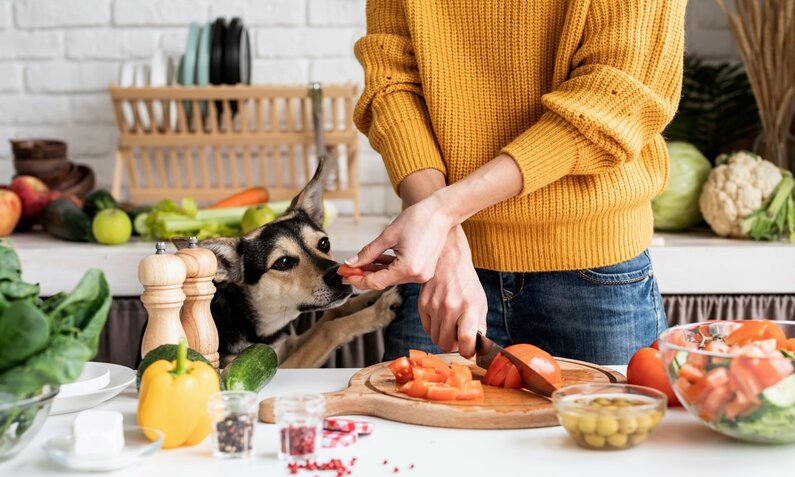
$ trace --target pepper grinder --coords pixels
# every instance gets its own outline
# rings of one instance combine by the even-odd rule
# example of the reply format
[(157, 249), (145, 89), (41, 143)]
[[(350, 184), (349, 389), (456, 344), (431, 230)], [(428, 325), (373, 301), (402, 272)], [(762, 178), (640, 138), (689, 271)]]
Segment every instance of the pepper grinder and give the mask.
[(156, 247), (156, 254), (145, 257), (139, 264), (138, 277), (144, 289), (141, 299), (148, 313), (148, 321), (143, 337), (141, 349), (142, 357), (155, 348), (163, 344), (175, 344), (186, 335), (180, 322), (180, 313), (185, 297), (182, 287), (186, 277), (186, 268), (183, 260), (172, 254), (166, 254), (166, 242), (157, 242)]
[(178, 250), (176, 255), (183, 260), (187, 273), (183, 288), (186, 299), (181, 311), (181, 323), (187, 337), (188, 346), (203, 355), (215, 368), (219, 367), (219, 355), (218, 351), (219, 341), (217, 329), (212, 316), (210, 305), (216, 289), (212, 283), (217, 269), (217, 258), (213, 252), (205, 248), (198, 247), (198, 241), (196, 237), (190, 237), (188, 241), (188, 247)]

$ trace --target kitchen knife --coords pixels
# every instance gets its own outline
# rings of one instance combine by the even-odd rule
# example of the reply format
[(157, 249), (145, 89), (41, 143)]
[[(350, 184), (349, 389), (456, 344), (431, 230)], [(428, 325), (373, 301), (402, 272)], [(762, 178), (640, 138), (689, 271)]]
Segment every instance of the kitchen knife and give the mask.
[(550, 397), (557, 387), (517, 357), (498, 345), (488, 338), (482, 333), (478, 331), (476, 339), (476, 364), (482, 368), (487, 369), (495, 357), (500, 354), (506, 357), (510, 362), (516, 366), (520, 374), (524, 388), (536, 394), (546, 397)]

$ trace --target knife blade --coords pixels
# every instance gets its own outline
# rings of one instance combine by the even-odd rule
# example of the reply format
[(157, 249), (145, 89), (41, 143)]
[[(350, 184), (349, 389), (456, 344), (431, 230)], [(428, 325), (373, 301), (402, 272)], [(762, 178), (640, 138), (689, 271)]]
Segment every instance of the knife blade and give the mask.
[(516, 366), (521, 377), (523, 387), (528, 390), (536, 394), (546, 397), (550, 397), (557, 387), (517, 357), (492, 341), (479, 331), (476, 338), (476, 363), (482, 368), (487, 369), (495, 357), (500, 354), (506, 357), (510, 362)]

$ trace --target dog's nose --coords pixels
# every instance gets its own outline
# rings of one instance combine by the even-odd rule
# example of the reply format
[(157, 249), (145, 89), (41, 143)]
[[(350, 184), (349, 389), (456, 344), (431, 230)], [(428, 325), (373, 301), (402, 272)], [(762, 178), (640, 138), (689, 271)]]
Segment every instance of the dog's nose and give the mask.
[(342, 277), (337, 272), (340, 264), (336, 264), (328, 269), (325, 273), (323, 278), (326, 285), (330, 287), (341, 287), (345, 285), (342, 282)]

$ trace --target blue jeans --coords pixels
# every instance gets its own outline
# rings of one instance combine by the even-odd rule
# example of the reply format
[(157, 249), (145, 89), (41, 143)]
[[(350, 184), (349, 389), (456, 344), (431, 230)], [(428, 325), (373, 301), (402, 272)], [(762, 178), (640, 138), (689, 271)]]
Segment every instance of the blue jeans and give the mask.
[[(496, 342), (504, 346), (517, 343), (528, 343), (538, 346), (554, 355), (601, 364), (616, 365), (626, 364), (637, 349), (651, 344), (667, 324), (649, 254), (645, 251), (633, 259), (613, 265), (597, 268), (571, 271), (526, 273), (507, 273), (476, 269), (488, 301), (487, 335)], [(439, 354), (439, 349), (424, 332), (418, 313), (419, 284), (408, 284), (401, 287), (404, 302), (396, 318), (385, 330), (385, 361), (407, 354), (407, 349), (418, 349)]]

